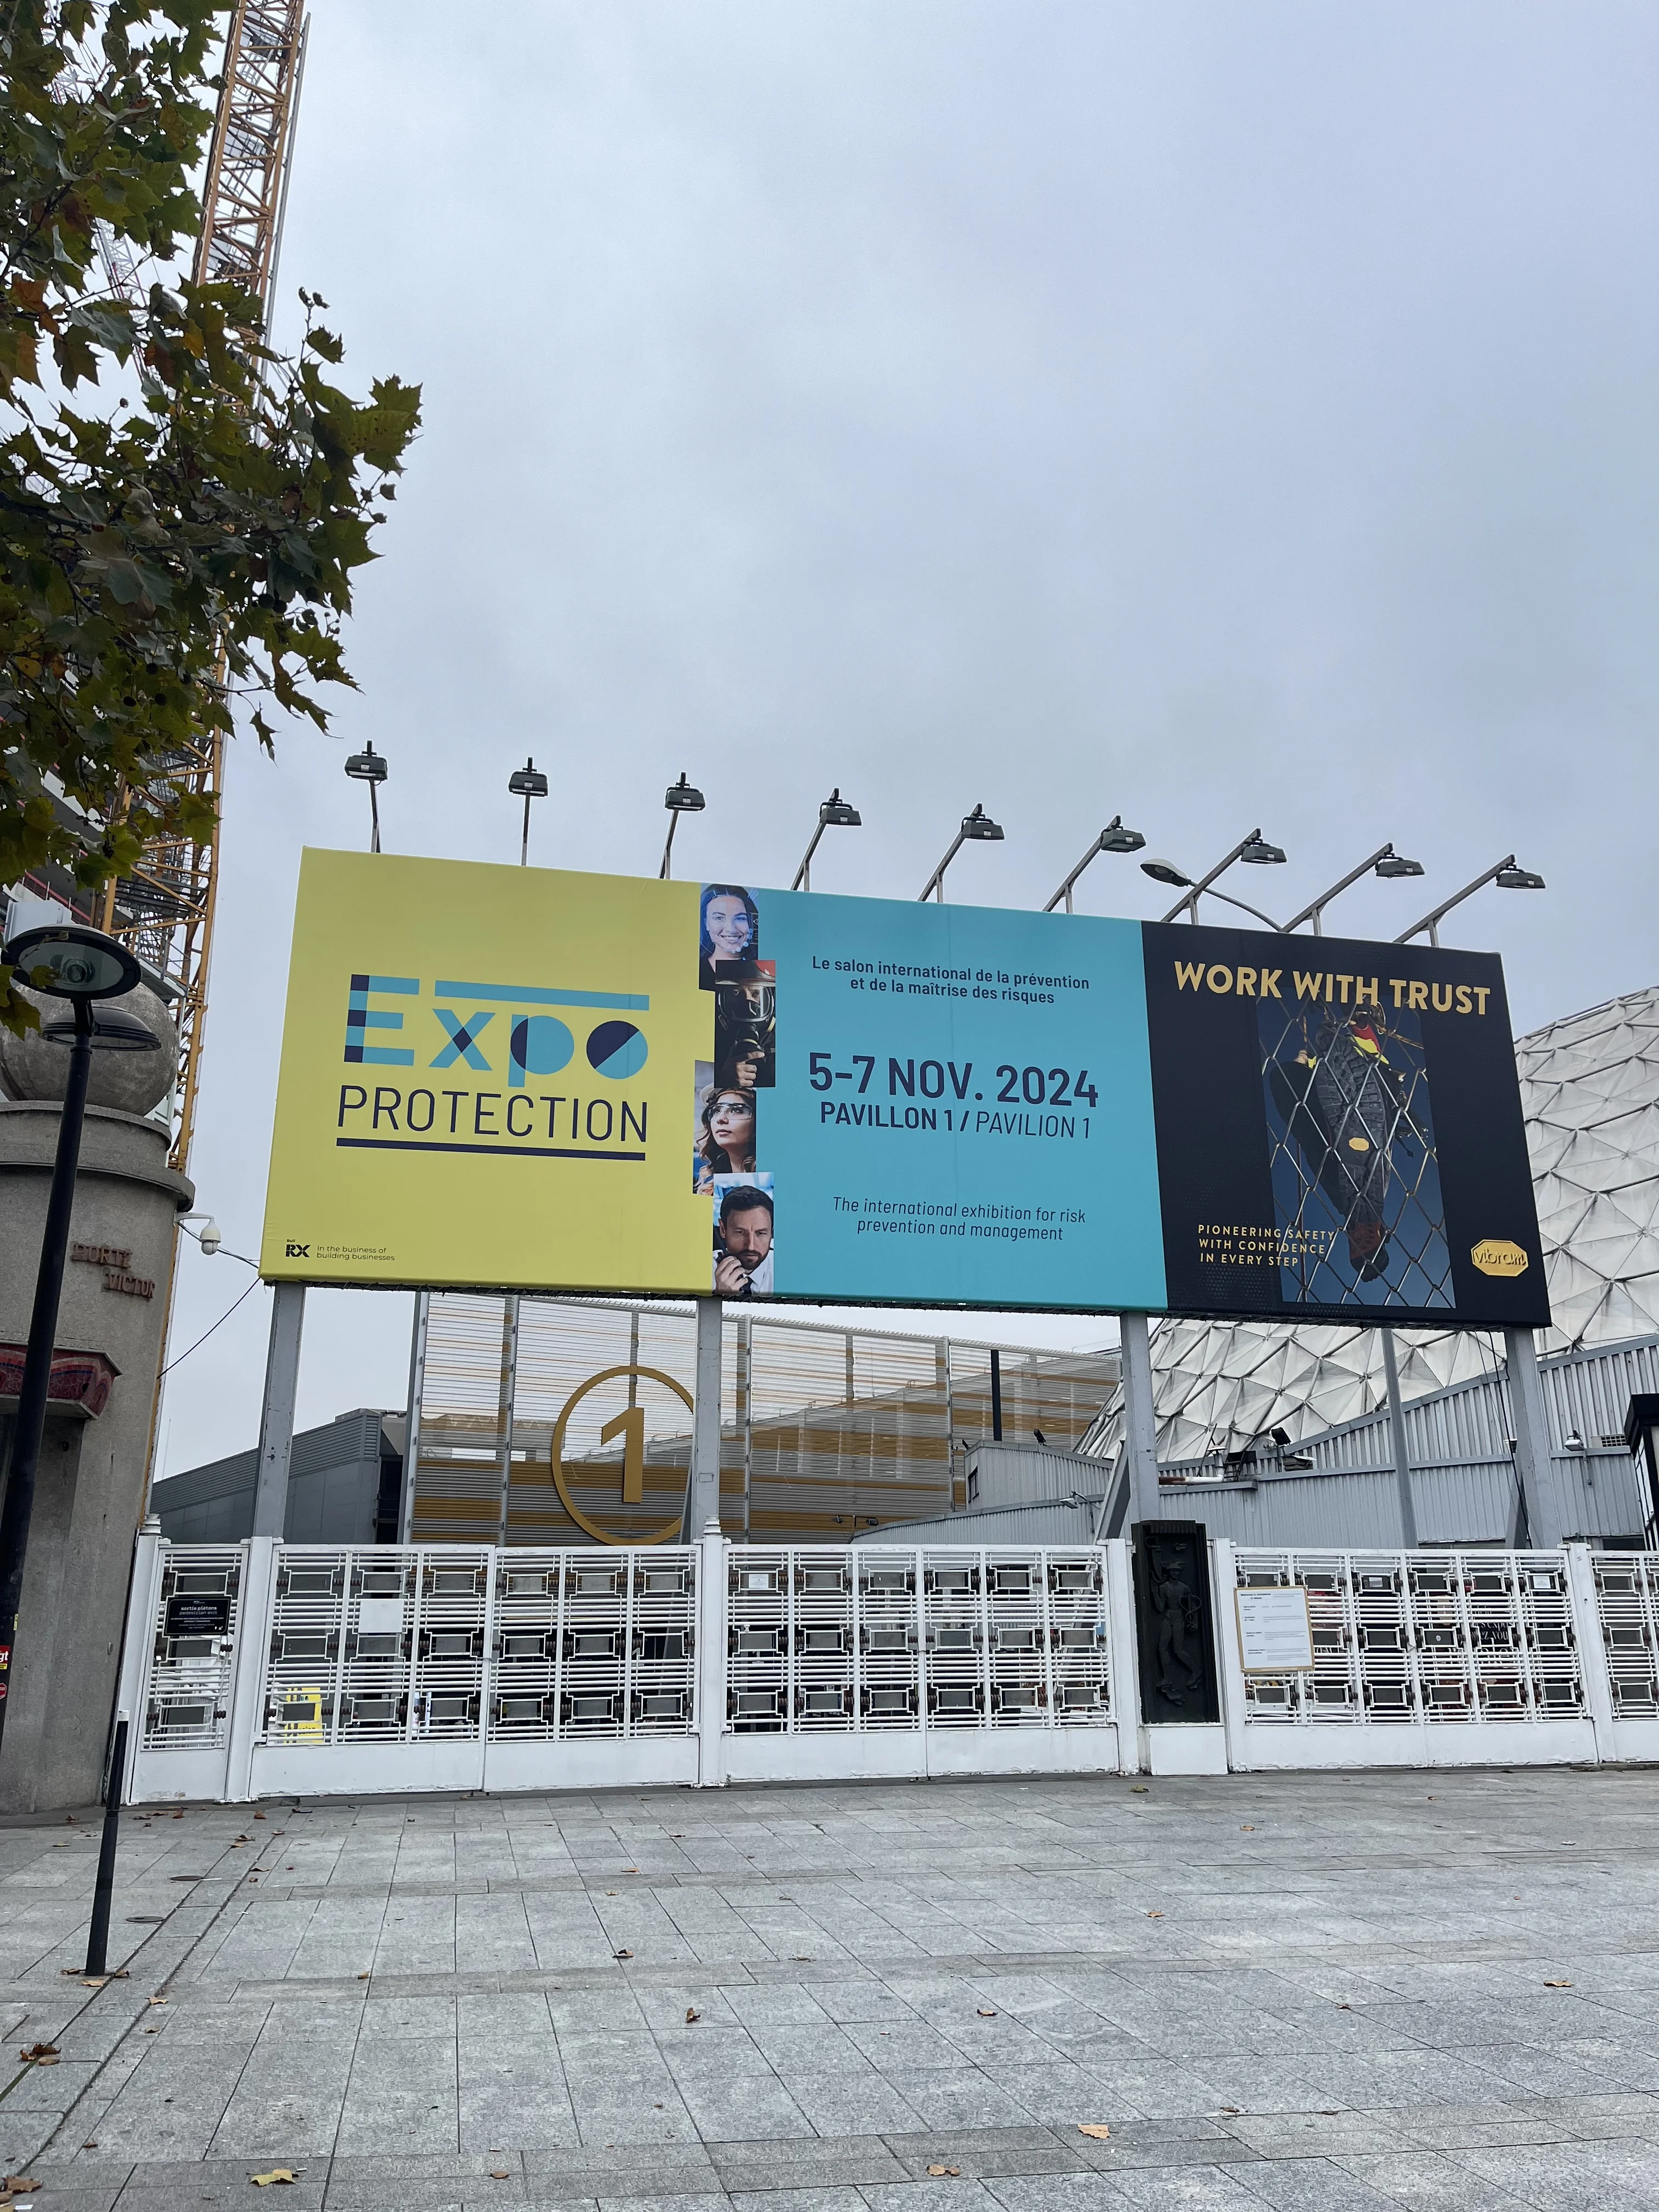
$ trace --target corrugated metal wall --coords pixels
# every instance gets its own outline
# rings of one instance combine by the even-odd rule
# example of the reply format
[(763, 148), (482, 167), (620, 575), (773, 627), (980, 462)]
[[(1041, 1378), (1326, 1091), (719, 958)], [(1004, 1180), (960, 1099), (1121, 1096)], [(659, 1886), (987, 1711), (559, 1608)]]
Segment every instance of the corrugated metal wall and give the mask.
[[(623, 1541), (649, 1541), (683, 1510), (691, 1413), (671, 1384), (694, 1390), (695, 1316), (685, 1307), (433, 1293), (426, 1303), (414, 1463), (410, 1540), (560, 1546), (590, 1540), (565, 1510), (550, 1474), (553, 1428), (574, 1392), (611, 1369), (654, 1369), (660, 1376), (619, 1375), (594, 1384), (568, 1416), (561, 1458), (574, 1505)], [(855, 1531), (945, 1510), (963, 1484), (965, 1453), (993, 1429), (992, 1346), (932, 1336), (841, 1328), (728, 1310), (723, 1328), (721, 1519), (728, 1531), (771, 1541), (849, 1540)], [(1003, 1432), (1072, 1447), (1086, 1433), (1117, 1379), (1116, 1354), (1071, 1355), (998, 1347)], [(646, 1465), (639, 1504), (620, 1504), (623, 1441), (604, 1442), (603, 1427), (631, 1406), (642, 1414)]]

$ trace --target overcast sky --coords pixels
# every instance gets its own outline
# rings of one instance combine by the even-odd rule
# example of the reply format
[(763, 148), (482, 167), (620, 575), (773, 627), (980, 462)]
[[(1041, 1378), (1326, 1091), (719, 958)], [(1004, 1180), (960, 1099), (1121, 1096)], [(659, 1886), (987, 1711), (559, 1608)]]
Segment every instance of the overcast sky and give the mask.
[[(1659, 13), (1641, 0), (318, 0), (283, 257), (280, 337), (294, 337), (298, 284), (325, 295), (355, 380), (391, 370), (425, 384), (425, 429), (347, 641), (362, 693), (337, 709), (335, 743), (295, 730), (271, 766), (240, 744), (230, 768), (205, 1077), (193, 1171), (231, 1247), (257, 1252), (294, 890), (301, 847), (364, 842), (367, 798), (340, 773), (347, 746), (384, 750), (388, 849), (506, 862), (518, 858), (508, 772), (532, 751), (555, 785), (536, 815), (532, 858), (552, 866), (655, 872), (665, 786), (684, 768), (710, 801), (678, 841), (679, 872), (785, 884), (832, 783), (862, 809), (866, 827), (825, 843), (815, 889), (913, 896), (976, 799), (1006, 826), (1006, 843), (965, 852), (950, 878), (956, 899), (1037, 907), (1113, 812), (1195, 870), (1259, 823), (1291, 856), (1240, 893), (1285, 915), (1387, 838), (1428, 866), (1425, 883), (1362, 884), (1339, 909), (1346, 931), (1390, 936), (1510, 849), (1549, 879), (1546, 894), (1481, 893), (1447, 939), (1504, 953), (1519, 1027), (1659, 981), (1653, 884), (1656, 556)], [(312, 1294), (301, 1421), (404, 1397), (409, 1298)], [(166, 1471), (252, 1443), (269, 1308), (258, 1289), (169, 1388)], [(174, 1352), (223, 1311), (245, 1271), (185, 1252)], [(1169, 902), (1128, 860), (1102, 859), (1081, 887), (1085, 910), (1153, 916)], [(1098, 1342), (1098, 1322), (1009, 1323), (1025, 1341)]]

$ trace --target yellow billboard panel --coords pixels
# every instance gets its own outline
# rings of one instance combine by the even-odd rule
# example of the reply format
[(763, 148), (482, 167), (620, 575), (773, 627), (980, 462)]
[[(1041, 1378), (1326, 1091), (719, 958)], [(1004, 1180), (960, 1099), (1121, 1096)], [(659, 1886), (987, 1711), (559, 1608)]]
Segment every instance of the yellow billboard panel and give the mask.
[(698, 887), (695, 884), (308, 849), (301, 866), (261, 1264), (267, 1279), (343, 1284), (409, 1284), (690, 1294), (709, 1287), (711, 1211), (688, 1175), (687, 1104), (695, 1063), (709, 1053), (709, 999), (698, 988)]

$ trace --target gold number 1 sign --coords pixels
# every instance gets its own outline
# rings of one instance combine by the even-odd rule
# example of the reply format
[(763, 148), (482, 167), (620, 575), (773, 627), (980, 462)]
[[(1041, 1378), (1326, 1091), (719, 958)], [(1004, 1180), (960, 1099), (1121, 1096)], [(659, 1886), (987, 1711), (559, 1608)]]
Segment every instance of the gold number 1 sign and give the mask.
[[(678, 1515), (642, 1539), (611, 1534), (588, 1517), (576, 1506), (567, 1483), (562, 1453), (568, 1425), (578, 1404), (594, 1389), (611, 1379), (629, 1376), (654, 1380), (673, 1392), (695, 1415), (694, 1400), (676, 1379), (661, 1370), (642, 1366), (618, 1365), (597, 1372), (578, 1387), (568, 1399), (555, 1425), (551, 1439), (550, 1469), (557, 1493), (571, 1519), (596, 1540), (616, 1547), (640, 1541), (653, 1545), (674, 1540), (681, 1532), (683, 1516)], [(645, 1420), (644, 1409), (634, 1405), (611, 1419), (601, 1430), (601, 1443), (609, 1443), (620, 1433), (624, 1441), (621, 1503), (626, 1506), (643, 1502)]]

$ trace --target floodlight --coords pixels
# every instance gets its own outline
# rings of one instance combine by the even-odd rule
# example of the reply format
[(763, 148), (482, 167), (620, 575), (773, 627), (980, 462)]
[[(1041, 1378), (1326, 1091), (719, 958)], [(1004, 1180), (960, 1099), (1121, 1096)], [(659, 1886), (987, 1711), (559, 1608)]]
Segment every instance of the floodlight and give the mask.
[(1389, 879), (1419, 877), (1425, 873), (1423, 863), (1396, 854), (1388, 854), (1376, 862), (1374, 872), (1378, 878)]
[(1522, 890), (1541, 890), (1547, 887), (1545, 880), (1540, 875), (1516, 866), (1512, 866), (1501, 871), (1493, 879), (1498, 888)]
[(1237, 857), (1244, 864), (1258, 866), (1284, 864), (1287, 859), (1284, 850), (1267, 842), (1258, 834), (1247, 842)]
[(842, 799), (838, 786), (818, 808), (818, 822), (791, 885), (792, 890), (810, 890), (810, 869), (811, 861), (825, 830), (830, 827), (861, 827), (861, 816), (856, 809)]
[(1002, 828), (984, 812), (982, 805), (977, 803), (971, 814), (963, 818), (961, 825), (963, 838), (972, 841), (999, 842), (1003, 840), (1005, 834)]
[(348, 777), (368, 784), (371, 800), (371, 851), (378, 854), (381, 849), (378, 809), (378, 787), (387, 779), (389, 769), (385, 757), (376, 753), (370, 741), (362, 752), (348, 757), (343, 769)]
[(1102, 833), (1098, 848), (1103, 853), (1127, 854), (1144, 848), (1146, 841), (1143, 834), (1116, 823)]
[(507, 788), (512, 795), (530, 799), (544, 798), (549, 795), (549, 779), (544, 772), (535, 770), (532, 757), (528, 758), (524, 769), (514, 771), (509, 778)]
[(977, 803), (970, 813), (962, 817), (957, 833), (919, 896), (921, 902), (935, 897), (942, 903), (944, 897), (944, 879), (946, 870), (964, 842), (1001, 842), (1005, 835), (1003, 828), (988, 815), (981, 803)]
[(689, 783), (683, 769), (677, 783), (670, 786), (665, 794), (664, 805), (672, 816), (659, 874), (660, 880), (667, 880), (671, 872), (672, 843), (681, 814), (703, 811), (707, 804), (703, 793)]
[(385, 757), (376, 754), (371, 741), (366, 746), (364, 750), (349, 757), (344, 765), (344, 771), (349, 778), (377, 785), (386, 781), (390, 770)]

